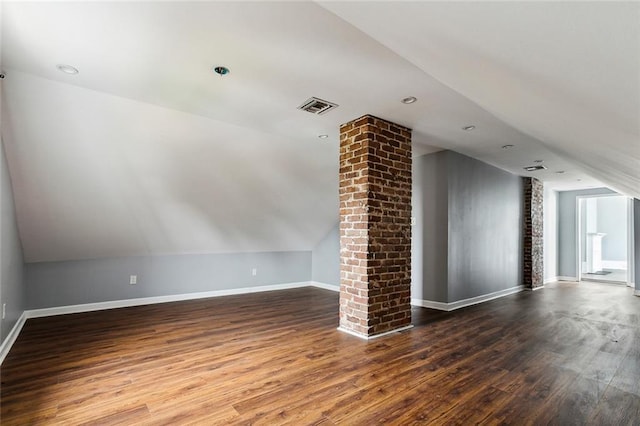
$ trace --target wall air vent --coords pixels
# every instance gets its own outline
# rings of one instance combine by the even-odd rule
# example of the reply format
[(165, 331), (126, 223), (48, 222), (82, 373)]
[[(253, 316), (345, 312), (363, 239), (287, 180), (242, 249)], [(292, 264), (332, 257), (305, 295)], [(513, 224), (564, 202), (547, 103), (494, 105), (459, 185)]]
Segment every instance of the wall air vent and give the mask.
[(533, 165), (535, 166), (530, 166), (524, 167), (524, 170), (531, 172), (548, 169), (543, 165)]
[(321, 115), (339, 106), (338, 105), (318, 98), (312, 97), (304, 102), (304, 103), (297, 108), (317, 115)]

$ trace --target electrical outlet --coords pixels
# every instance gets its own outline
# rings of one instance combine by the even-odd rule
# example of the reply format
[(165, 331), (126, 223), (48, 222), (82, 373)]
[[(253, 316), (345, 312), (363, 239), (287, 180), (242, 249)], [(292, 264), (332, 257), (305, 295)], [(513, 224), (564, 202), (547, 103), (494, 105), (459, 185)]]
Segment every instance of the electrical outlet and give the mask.
[(137, 275), (130, 275), (130, 285), (134, 285), (137, 284)]
[(3, 303), (2, 306), (2, 319), (4, 320), (6, 316), (6, 303)]
[(252, 268), (252, 276), (256, 276), (257, 274), (257, 268)]

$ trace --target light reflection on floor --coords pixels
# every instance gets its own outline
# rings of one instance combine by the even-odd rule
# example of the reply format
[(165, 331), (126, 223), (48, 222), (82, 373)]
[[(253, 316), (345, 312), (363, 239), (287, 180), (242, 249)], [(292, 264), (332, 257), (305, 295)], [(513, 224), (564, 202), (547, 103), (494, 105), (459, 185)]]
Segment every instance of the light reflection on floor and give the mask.
[(605, 275), (595, 274), (583, 273), (582, 277), (583, 279), (592, 280), (596, 281), (609, 282), (613, 281), (626, 283), (627, 279), (627, 271), (618, 269), (604, 269), (604, 271), (612, 272)]

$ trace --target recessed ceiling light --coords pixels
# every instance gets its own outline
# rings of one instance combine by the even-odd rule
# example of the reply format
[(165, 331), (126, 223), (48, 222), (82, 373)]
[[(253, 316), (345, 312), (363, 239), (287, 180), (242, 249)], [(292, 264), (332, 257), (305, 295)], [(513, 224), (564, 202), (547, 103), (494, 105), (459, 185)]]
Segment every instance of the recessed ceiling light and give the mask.
[(72, 66), (63, 64), (58, 64), (56, 67), (59, 71), (72, 75), (80, 73), (78, 69)]
[(508, 144), (506, 145), (504, 145), (500, 148), (505, 149), (509, 149), (514, 147), (514, 145)]
[(410, 97), (403, 98), (401, 102), (405, 104), (411, 104), (416, 102), (418, 98), (411, 96)]
[(557, 171), (554, 173), (559, 174), (563, 174), (566, 172), (563, 170), (559, 170), (561, 171)]
[(328, 135), (326, 134), (322, 134), (317, 136), (319, 137), (317, 138), (324, 139), (328, 138)]
[(229, 74), (230, 70), (226, 67), (222, 66), (217, 66), (213, 68), (213, 70), (214, 72), (222, 76)]
[(477, 127), (474, 125), (470, 125), (462, 127), (463, 130), (467, 131), (471, 131), (475, 129)]
[(534, 163), (543, 163), (544, 160), (539, 160), (541, 159), (537, 160), (534, 160)]

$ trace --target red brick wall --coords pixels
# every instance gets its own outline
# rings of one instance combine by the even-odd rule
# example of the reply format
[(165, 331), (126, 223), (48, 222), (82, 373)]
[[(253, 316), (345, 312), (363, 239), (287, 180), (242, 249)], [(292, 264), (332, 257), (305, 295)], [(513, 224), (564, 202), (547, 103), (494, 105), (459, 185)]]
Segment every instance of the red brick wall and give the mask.
[(341, 280), (340, 303), (340, 328), (366, 336), (370, 336), (406, 326), (411, 323), (410, 291), (411, 277), (411, 130), (372, 116), (367, 115), (340, 126), (340, 268)]
[(524, 245), (523, 262), (523, 279), (525, 287), (529, 289), (533, 289), (543, 286), (544, 281), (543, 258), (543, 196), (544, 188), (542, 182), (537, 179), (529, 177), (523, 177), (524, 193), (524, 227), (523, 232), (524, 236), (523, 247)]

